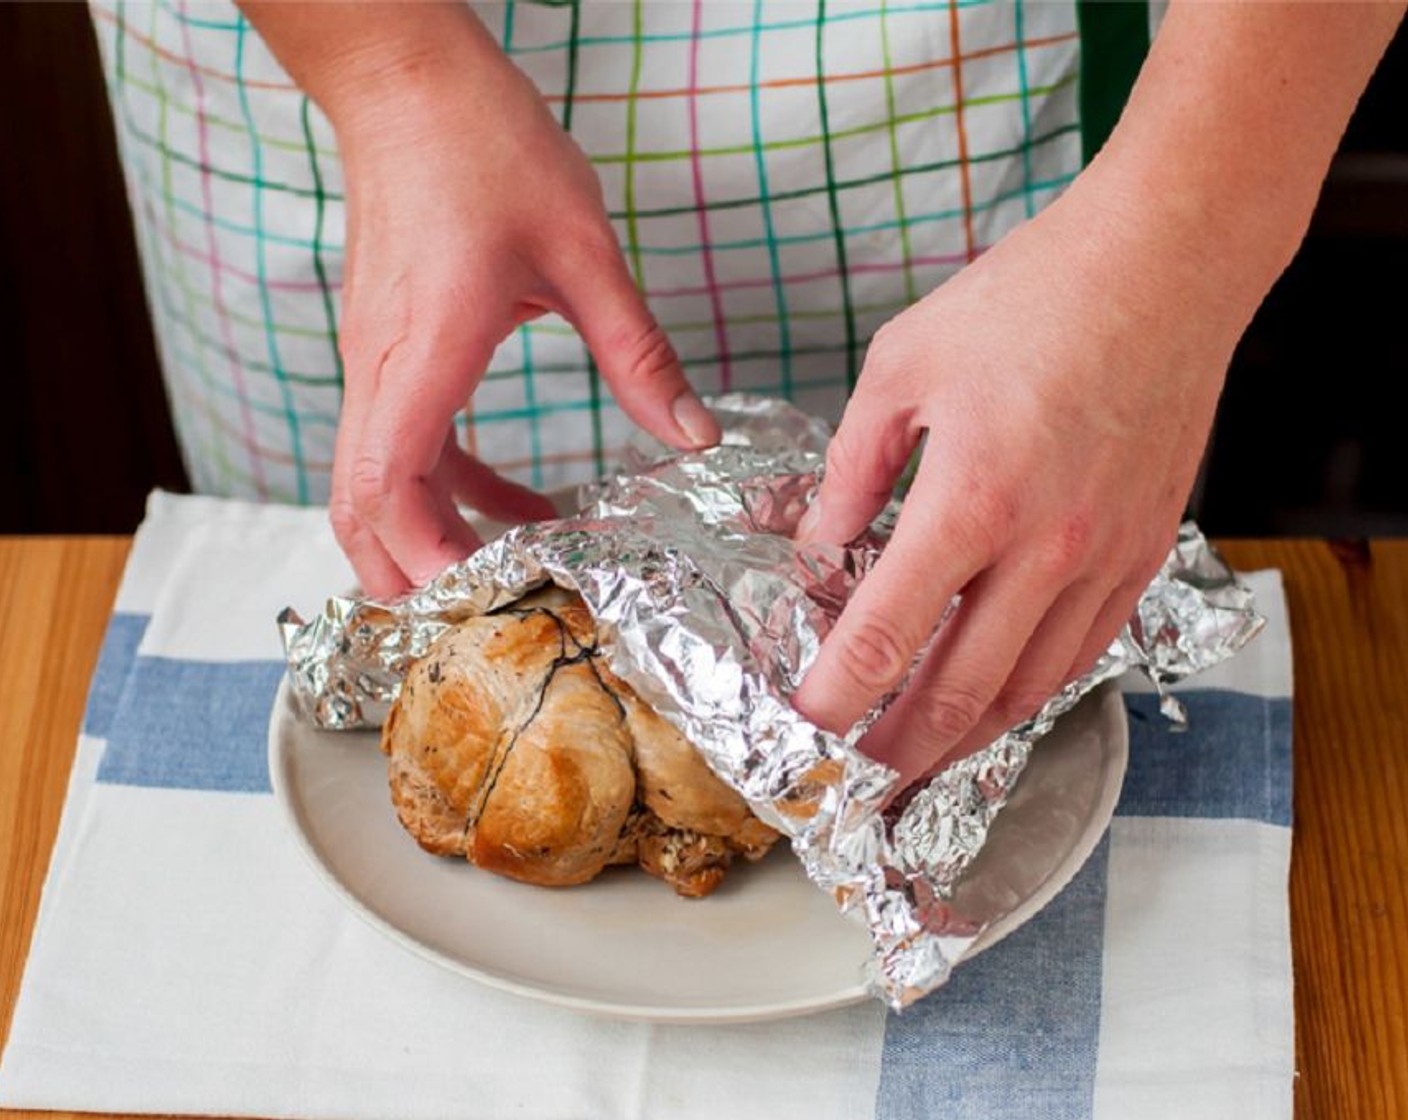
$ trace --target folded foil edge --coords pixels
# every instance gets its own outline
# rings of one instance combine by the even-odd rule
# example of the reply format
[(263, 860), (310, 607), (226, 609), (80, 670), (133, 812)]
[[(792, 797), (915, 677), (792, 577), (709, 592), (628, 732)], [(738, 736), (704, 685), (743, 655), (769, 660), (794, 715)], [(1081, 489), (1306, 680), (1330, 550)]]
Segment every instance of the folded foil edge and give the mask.
[(828, 429), (784, 402), (733, 393), (710, 402), (725, 429), (724, 443), (704, 452), (677, 454), (645, 438), (632, 445), (622, 471), (586, 488), (579, 515), (515, 528), (410, 594), (393, 602), (341, 595), (306, 622), (291, 608), (278, 615), (292, 693), (302, 716), (325, 730), (379, 726), (407, 670), (456, 621), (500, 608), (549, 580), (580, 593), (595, 617), (612, 669), (696, 745), (715, 772), (747, 799), (758, 816), (787, 835), (808, 876), (844, 910), (861, 914), (875, 946), (869, 978), (872, 991), (894, 1008), (905, 1007), (942, 984), (984, 927), (952, 906), (953, 889), (980, 850), (1038, 740), (1093, 687), (1134, 668), (1148, 675), (1176, 720), (1179, 706), (1167, 686), (1228, 658), (1253, 638), (1263, 624), (1247, 590), (1191, 521), (1183, 525), (1167, 560), (1144, 594), (1130, 623), (1089, 672), (1053, 696), (1038, 714), (982, 750), (940, 771), (886, 818), (897, 774), (859, 751), (856, 743), (877, 712), (844, 737), (810, 725), (788, 702), (852, 591), (882, 551), (895, 515), (892, 508), (866, 536), (846, 548), (794, 546), (790, 538), (821, 479)]

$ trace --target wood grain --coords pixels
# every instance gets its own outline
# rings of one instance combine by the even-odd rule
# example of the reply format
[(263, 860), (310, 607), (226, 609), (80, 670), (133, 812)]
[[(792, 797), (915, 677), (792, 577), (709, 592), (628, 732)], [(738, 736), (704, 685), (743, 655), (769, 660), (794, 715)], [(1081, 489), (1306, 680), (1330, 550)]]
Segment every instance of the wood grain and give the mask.
[[(1408, 1116), (1408, 541), (1334, 545), (1308, 541), (1234, 541), (1223, 545), (1228, 558), (1241, 569), (1280, 567), (1285, 577), (1295, 652), (1295, 811), (1291, 895), (1297, 1022), (1297, 1120), (1380, 1120)], [(0, 841), (0, 1023), (7, 1033), (60, 810), (89, 679), (128, 547), (125, 539), (0, 540)], [(80, 1114), (5, 1112), (7, 1116), (80, 1120)]]
[(1295, 812), (1291, 890), (1297, 1029), (1296, 1116), (1302, 1120), (1381, 1120), (1408, 1116), (1408, 541), (1339, 544), (1283, 542), (1227, 542), (1224, 552), (1238, 568), (1278, 567), (1283, 570), (1291, 619), (1295, 669), (1294, 742)]
[[(0, 1021), (7, 1036), (74, 753), (89, 682), (130, 545), (128, 538), (0, 538)], [(33, 1113), (37, 1118), (71, 1114)]]

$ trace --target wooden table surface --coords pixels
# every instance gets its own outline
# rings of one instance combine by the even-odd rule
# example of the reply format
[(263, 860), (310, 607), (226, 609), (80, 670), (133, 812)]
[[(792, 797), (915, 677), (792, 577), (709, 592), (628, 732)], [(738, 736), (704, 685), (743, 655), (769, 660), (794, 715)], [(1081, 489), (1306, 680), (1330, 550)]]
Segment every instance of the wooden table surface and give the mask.
[[(1279, 567), (1285, 574), (1293, 634), (1295, 666), (1295, 821), (1291, 886), (1297, 1053), (1296, 1116), (1302, 1120), (1408, 1117), (1408, 541), (1336, 546), (1318, 541), (1224, 541), (1224, 552), (1239, 569)], [(90, 677), (130, 542), (120, 538), (0, 539), (0, 896), (0, 1036), (7, 1034), (57, 824)], [(5, 1113), (60, 1118), (80, 1114)]]

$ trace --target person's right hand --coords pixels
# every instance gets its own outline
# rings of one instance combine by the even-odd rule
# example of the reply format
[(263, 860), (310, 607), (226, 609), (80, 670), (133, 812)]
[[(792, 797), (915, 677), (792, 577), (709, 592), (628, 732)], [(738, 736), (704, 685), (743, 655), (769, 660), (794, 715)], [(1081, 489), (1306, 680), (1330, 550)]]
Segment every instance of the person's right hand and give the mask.
[(524, 321), (552, 310), (577, 327), (624, 412), (655, 436), (680, 449), (707, 446), (719, 438), (716, 423), (688, 386), (673, 349), (636, 289), (609, 223), (596, 174), (532, 86), (466, 9), (412, 8), (404, 15), (443, 21), (434, 47), (384, 65), (353, 57), (346, 68), (359, 76), (340, 85), (328, 104), (344, 160), (347, 187), (348, 239), (340, 341), (345, 370), (345, 393), (336, 444), (331, 501), (333, 529), (368, 594), (390, 596), (427, 580), (480, 543), (456, 510), (455, 499), (500, 521), (552, 516), (547, 499), (501, 477), (457, 446), (452, 419), (478, 385), (496, 345)]

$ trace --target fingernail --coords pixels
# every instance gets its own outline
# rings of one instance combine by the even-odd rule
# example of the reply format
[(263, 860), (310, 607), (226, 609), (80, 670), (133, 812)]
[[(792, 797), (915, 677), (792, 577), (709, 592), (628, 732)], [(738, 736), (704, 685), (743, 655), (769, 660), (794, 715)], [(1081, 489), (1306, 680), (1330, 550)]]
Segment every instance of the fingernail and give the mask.
[(697, 449), (708, 447), (718, 444), (721, 434), (719, 425), (707, 408), (694, 393), (687, 391), (675, 398), (672, 407), (672, 414), (676, 423)]

